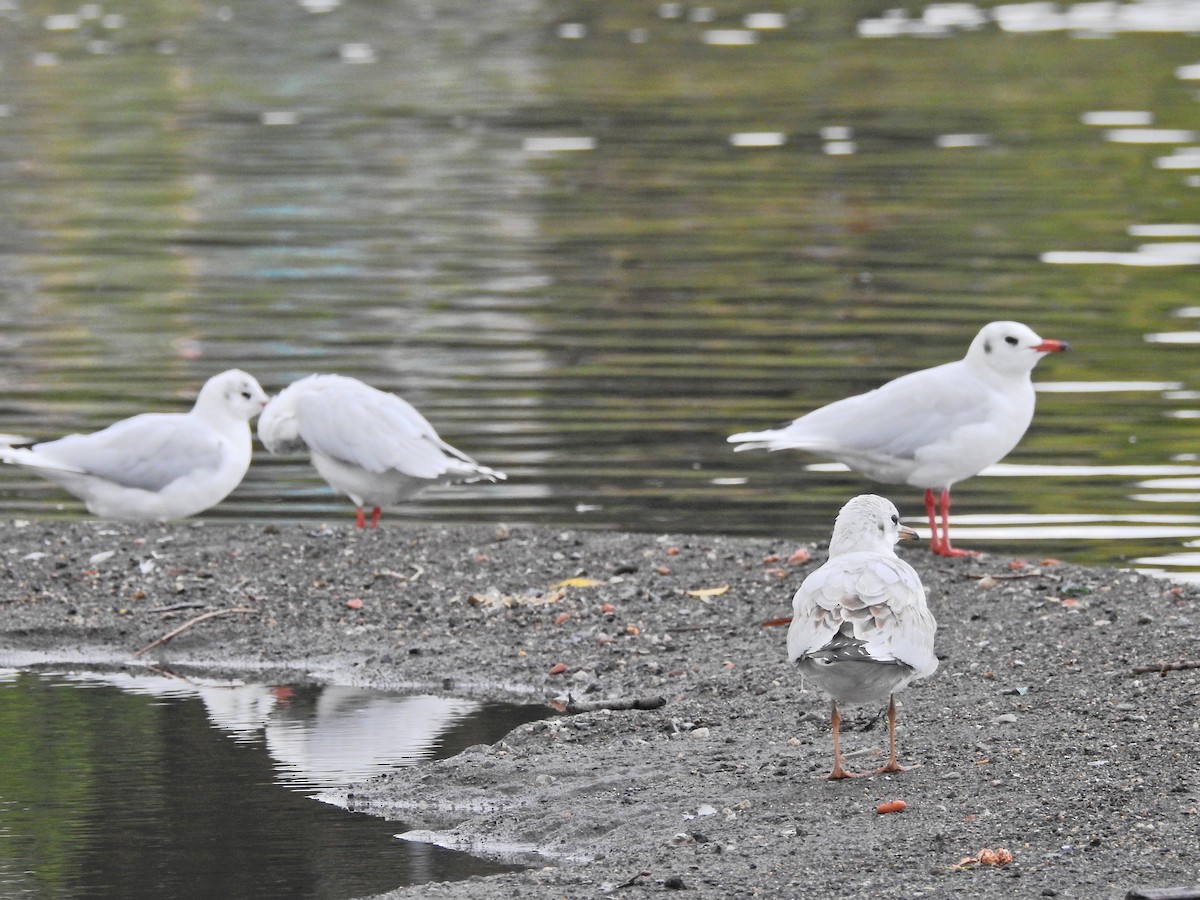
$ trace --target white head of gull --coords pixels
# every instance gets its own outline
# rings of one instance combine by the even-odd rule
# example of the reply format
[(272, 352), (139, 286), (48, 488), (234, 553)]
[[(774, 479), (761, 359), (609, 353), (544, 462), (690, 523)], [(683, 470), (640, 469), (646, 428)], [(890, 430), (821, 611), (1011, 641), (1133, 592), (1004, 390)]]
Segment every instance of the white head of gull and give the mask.
[(874, 390), (830, 403), (774, 430), (733, 434), (727, 439), (738, 449), (800, 449), (831, 458), (876, 481), (924, 488), (933, 552), (947, 556), (967, 555), (951, 545), (949, 533), (950, 492), (952, 485), (1001, 460), (1019, 443), (1031, 421), (1036, 403), (1030, 372), (1046, 354), (1069, 350), (1068, 343), (1044, 339), (1022, 323), (998, 320), (983, 327), (960, 360), (904, 375)]
[(0, 459), (55, 483), (84, 501), (90, 513), (103, 518), (130, 521), (167, 521), (195, 515), (217, 504), (240, 484), (250, 464), (252, 443), (249, 420), (260, 412), (269, 400), (255, 378), (236, 368), (211, 377), (201, 389), (192, 409), (185, 413), (144, 413), (118, 422), (96, 433), (72, 435), (27, 447), (0, 446)]
[(307, 452), (313, 465), (330, 487), (349, 496), (357, 508), (357, 526), (366, 527), (364, 506), (372, 506), (371, 528), (377, 526), (383, 508), (410, 498), (429, 485), (446, 483), (505, 480), (506, 475), (480, 464), (441, 439), (431, 424), (411, 405), (394, 394), (381, 391), (349, 376), (326, 374), (309, 376), (293, 383), (272, 399), (258, 421), (258, 437), (272, 454)]
[(895, 554), (894, 546), (899, 540), (918, 537), (915, 532), (901, 525), (896, 507), (887, 499), (871, 494), (857, 496), (844, 505), (836, 519), (827, 562), (806, 578), (793, 599), (794, 614), (788, 636), (788, 655), (804, 675), (831, 697), (834, 764), (830, 780), (854, 776), (844, 769), (839, 744), (840, 717), (837, 702), (860, 703), (888, 700), (890, 761), (879, 772), (904, 771), (897, 761), (895, 735), (896, 710), (894, 694), (914, 679), (930, 676), (939, 665), (933, 649), (936, 623), (926, 604), (925, 591), (915, 570)]

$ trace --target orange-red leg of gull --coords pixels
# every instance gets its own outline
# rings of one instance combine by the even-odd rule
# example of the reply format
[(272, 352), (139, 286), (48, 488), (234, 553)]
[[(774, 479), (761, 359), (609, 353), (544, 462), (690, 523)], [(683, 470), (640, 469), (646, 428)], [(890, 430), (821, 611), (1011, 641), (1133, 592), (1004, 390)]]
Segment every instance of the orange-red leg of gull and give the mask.
[(370, 527), (373, 529), (377, 528), (382, 512), (381, 507), (375, 506), (373, 509), (370, 523)]
[(365, 517), (363, 509), (360, 506), (357, 510), (356, 525), (357, 529), (365, 529), (366, 525)]
[(926, 514), (929, 522), (929, 526), (931, 534), (930, 543), (931, 552), (938, 553), (941, 545), (941, 540), (938, 525), (936, 510), (936, 501), (933, 489), (930, 488), (926, 490), (924, 497)]
[(895, 726), (897, 714), (893, 694), (890, 698), (887, 712), (889, 728), (889, 743), (890, 749), (889, 762), (876, 772), (881, 773), (902, 772), (918, 766), (902, 766), (898, 764), (896, 750)]
[[(950, 489), (944, 489), (936, 501), (933, 489), (927, 489), (925, 493), (925, 506), (931, 532), (930, 548), (936, 554), (949, 557), (978, 556), (979, 552), (958, 549), (951, 546), (949, 532)], [(938, 514), (940, 510), (941, 526), (940, 532), (938, 525)]]
[(833, 741), (834, 765), (832, 772), (827, 776), (828, 780), (837, 780), (858, 777), (860, 773), (853, 773), (843, 769), (839, 741), (839, 733), (841, 718), (835, 701), (831, 701), (831, 721)]

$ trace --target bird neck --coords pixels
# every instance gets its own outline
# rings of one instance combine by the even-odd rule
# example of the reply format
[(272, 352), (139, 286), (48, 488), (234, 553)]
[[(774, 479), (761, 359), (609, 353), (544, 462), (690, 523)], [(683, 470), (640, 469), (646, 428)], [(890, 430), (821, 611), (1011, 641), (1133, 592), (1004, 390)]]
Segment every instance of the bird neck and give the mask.
[(876, 529), (869, 527), (862, 529), (839, 529), (835, 528), (829, 547), (829, 556), (833, 557), (845, 553), (857, 551), (867, 551), (884, 555), (895, 555), (893, 546), (880, 536)]

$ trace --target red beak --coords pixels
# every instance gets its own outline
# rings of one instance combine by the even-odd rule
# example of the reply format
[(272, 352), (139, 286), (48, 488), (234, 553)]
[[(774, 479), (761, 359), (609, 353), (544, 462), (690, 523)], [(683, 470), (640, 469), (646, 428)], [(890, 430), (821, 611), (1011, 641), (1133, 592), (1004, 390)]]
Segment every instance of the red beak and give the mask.
[(1032, 347), (1033, 350), (1040, 352), (1047, 353), (1062, 352), (1069, 351), (1071, 348), (1069, 344), (1065, 342), (1051, 339), (1046, 339), (1039, 344)]

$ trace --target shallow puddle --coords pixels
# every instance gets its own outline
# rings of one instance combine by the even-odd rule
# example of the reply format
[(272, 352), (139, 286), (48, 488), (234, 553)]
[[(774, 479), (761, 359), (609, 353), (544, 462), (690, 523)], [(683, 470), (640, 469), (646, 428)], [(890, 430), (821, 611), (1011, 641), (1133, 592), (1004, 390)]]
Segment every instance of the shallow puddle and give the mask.
[(124, 673), (0, 673), (0, 896), (157, 898), (352, 898), (408, 885), (494, 873), (512, 868), (453, 851), (394, 839), (408, 825), (347, 811), (312, 798), (318, 793), (397, 767), (449, 756), (473, 744), (494, 742), (518, 724), (545, 716), (545, 707), (479, 703), (459, 698), (405, 695), (336, 686), (251, 684)]

